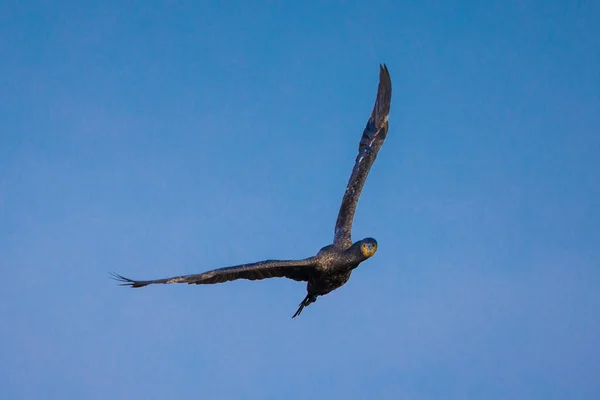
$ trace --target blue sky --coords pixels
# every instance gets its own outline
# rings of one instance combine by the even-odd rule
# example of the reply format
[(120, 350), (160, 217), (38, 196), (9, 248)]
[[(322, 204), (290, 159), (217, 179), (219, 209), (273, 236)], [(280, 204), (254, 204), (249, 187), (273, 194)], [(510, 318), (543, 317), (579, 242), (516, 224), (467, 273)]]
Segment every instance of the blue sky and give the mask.
[[(0, 265), (5, 283), (0, 291), (0, 399), (262, 398), (267, 399), (345, 398), (412, 399), (597, 399), (600, 395), (600, 211), (600, 7), (591, 1), (396, 2), (392, 1), (298, 2), (7, 2), (0, 4)], [(110, 270), (138, 279), (171, 276), (264, 259), (307, 257), (331, 242), (335, 219), (363, 128), (373, 105), (380, 62), (388, 64), (394, 87), (389, 134), (363, 192), (354, 223), (354, 239), (372, 236), (380, 242), (378, 254), (355, 271), (348, 284), (306, 309), (299, 319), (289, 319), (306, 293), (304, 284), (280, 279), (194, 287), (177, 285), (125, 290), (107, 278)]]

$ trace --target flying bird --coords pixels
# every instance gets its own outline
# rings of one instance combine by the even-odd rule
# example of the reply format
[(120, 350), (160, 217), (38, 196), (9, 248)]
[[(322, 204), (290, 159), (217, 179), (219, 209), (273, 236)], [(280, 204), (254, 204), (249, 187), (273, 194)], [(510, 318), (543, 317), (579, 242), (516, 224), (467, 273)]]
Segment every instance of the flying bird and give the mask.
[(299, 260), (268, 260), (217, 269), (198, 274), (179, 276), (161, 279), (140, 281), (129, 279), (114, 273), (113, 278), (124, 283), (120, 285), (135, 288), (156, 284), (184, 283), (191, 284), (215, 284), (239, 279), (258, 280), (280, 277), (307, 282), (307, 294), (292, 318), (299, 316), (304, 308), (315, 302), (319, 296), (325, 295), (344, 285), (348, 281), (353, 270), (361, 263), (374, 255), (377, 250), (377, 241), (369, 237), (353, 243), (351, 237), (352, 225), (358, 201), (369, 172), (386, 137), (388, 130), (388, 117), (390, 109), (392, 89), (390, 75), (384, 63), (380, 68), (379, 85), (374, 107), (362, 135), (358, 148), (358, 153), (341, 204), (335, 226), (333, 243), (324, 247), (314, 256)]

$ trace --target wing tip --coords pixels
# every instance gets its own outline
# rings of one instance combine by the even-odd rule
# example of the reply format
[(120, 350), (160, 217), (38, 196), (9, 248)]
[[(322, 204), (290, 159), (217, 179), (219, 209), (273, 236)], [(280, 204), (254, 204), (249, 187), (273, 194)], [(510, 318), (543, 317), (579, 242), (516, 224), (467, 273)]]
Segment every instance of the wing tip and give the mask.
[(150, 283), (145, 282), (137, 281), (127, 278), (126, 278), (121, 275), (114, 272), (110, 272), (109, 274), (111, 279), (121, 282), (118, 286), (128, 286), (132, 288), (136, 288), (146, 286)]
[(391, 78), (387, 67), (385, 63), (381, 63), (380, 66), (380, 76), (377, 94), (372, 116), (372, 118), (376, 125), (378, 127), (386, 121), (390, 111), (392, 92)]
[(387, 90), (391, 92), (391, 78), (386, 64), (382, 63), (381, 65), (380, 63), (380, 80), (381, 84), (385, 86)]

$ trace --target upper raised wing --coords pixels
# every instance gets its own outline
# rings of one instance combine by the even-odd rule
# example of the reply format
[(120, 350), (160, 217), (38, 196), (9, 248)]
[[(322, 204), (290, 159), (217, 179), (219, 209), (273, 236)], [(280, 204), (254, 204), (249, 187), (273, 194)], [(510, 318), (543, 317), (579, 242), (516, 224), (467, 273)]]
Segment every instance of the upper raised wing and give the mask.
[(155, 280), (139, 281), (129, 279), (117, 274), (112, 273), (114, 279), (123, 282), (122, 286), (130, 286), (134, 288), (143, 287), (152, 284), (186, 283), (191, 284), (213, 284), (240, 279), (257, 280), (279, 277), (284, 277), (298, 281), (308, 281), (311, 275), (315, 270), (315, 266), (312, 258), (302, 260), (266, 260), (255, 263), (245, 264), (217, 269), (198, 274), (180, 276)]
[(372, 113), (363, 132), (360, 142), (358, 152), (352, 172), (343, 197), (335, 227), (334, 240), (334, 245), (348, 247), (352, 245), (351, 235), (352, 225), (357, 204), (363, 187), (369, 172), (386, 137), (388, 129), (388, 117), (390, 109), (392, 89), (390, 75), (385, 64), (380, 66), (380, 78), (376, 100)]

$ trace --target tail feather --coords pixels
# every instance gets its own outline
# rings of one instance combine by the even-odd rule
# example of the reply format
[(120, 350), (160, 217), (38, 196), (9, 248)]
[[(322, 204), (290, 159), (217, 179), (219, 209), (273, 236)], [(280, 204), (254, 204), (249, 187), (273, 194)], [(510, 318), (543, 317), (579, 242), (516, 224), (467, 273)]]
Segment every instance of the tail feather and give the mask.
[(303, 301), (299, 304), (299, 307), (295, 314), (292, 317), (292, 319), (300, 315), (303, 309), (310, 304), (315, 302), (317, 298), (318, 297), (310, 294), (307, 294), (307, 295)]

